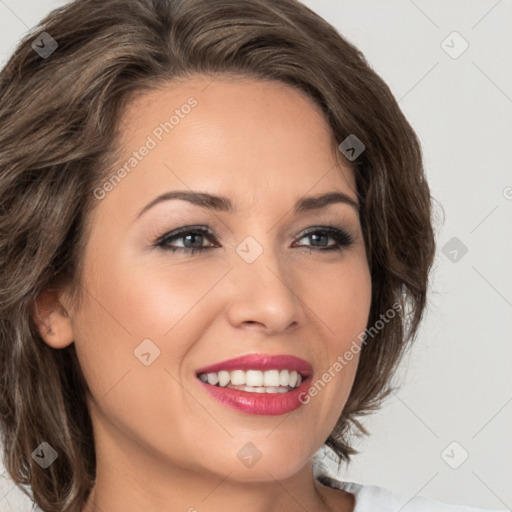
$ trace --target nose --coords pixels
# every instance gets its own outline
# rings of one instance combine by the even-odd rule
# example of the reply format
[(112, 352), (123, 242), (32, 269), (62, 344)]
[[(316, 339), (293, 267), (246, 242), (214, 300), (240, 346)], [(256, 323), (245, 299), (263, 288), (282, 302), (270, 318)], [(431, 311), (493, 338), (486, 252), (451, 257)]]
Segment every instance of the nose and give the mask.
[(246, 258), (243, 249), (255, 250), (253, 247), (242, 244), (233, 259), (234, 268), (230, 273), (228, 319), (233, 327), (240, 328), (260, 329), (267, 334), (276, 334), (296, 328), (302, 321), (303, 315), (303, 303), (297, 294), (299, 285), (298, 278), (294, 273), (292, 268), (280, 259), (276, 251), (267, 247), (251, 262), (251, 258)]

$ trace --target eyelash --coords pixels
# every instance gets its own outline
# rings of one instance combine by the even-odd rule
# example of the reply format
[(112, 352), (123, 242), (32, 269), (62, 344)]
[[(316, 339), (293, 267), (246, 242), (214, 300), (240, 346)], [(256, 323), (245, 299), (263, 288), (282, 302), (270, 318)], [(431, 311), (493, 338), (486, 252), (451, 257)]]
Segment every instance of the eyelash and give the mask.
[[(154, 247), (158, 247), (164, 250), (174, 252), (178, 251), (192, 256), (194, 253), (216, 248), (217, 247), (207, 247), (193, 248), (187, 247), (172, 247), (167, 244), (172, 241), (179, 239), (191, 234), (203, 236), (211, 239), (216, 237), (210, 230), (199, 227), (187, 226), (165, 234), (155, 242)], [(335, 240), (336, 244), (324, 248), (318, 246), (308, 250), (311, 254), (314, 249), (320, 251), (339, 251), (350, 246), (354, 243), (353, 237), (345, 231), (335, 227), (331, 226), (329, 227), (317, 227), (311, 228), (302, 234), (299, 240), (307, 236), (320, 233), (326, 235)], [(307, 249), (307, 247), (301, 246), (302, 247)]]

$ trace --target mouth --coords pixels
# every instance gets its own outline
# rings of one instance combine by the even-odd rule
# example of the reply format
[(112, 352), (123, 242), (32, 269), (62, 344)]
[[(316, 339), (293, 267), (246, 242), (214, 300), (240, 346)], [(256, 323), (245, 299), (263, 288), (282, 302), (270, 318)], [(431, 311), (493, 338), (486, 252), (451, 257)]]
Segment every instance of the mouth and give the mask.
[(294, 356), (284, 355), (274, 356), (255, 354), (251, 354), (199, 369), (196, 373), (196, 377), (209, 395), (226, 406), (248, 414), (275, 415), (287, 413), (304, 405), (300, 400), (301, 394), (308, 388), (312, 373), (312, 366), (306, 361)]

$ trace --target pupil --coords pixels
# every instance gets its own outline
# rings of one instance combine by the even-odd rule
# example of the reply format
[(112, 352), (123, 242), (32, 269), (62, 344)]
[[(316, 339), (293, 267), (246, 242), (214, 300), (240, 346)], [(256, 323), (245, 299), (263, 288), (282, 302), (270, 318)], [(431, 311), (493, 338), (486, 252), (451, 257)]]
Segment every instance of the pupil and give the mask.
[(196, 246), (187, 244), (187, 239), (189, 239), (191, 237), (197, 237), (199, 240), (199, 242), (203, 241), (201, 239), (202, 235), (196, 234), (190, 234), (185, 237), (185, 244), (183, 244), (187, 247), (201, 247), (202, 243), (201, 243), (194, 245)]
[[(329, 238), (326, 236), (328, 235), (324, 235), (312, 234), (313, 235), (309, 235), (311, 236), (318, 241), (318, 238), (325, 239)], [(326, 244), (322, 244), (320, 245), (324, 245)]]

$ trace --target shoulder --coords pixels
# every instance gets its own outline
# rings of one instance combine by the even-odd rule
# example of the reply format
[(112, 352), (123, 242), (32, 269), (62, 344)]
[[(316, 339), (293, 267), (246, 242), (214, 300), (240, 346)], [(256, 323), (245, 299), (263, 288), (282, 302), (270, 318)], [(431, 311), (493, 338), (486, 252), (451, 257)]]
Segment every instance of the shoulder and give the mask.
[(420, 496), (409, 497), (404, 495), (399, 495), (389, 490), (376, 485), (362, 484), (351, 482), (344, 482), (325, 475), (321, 475), (316, 478), (321, 484), (353, 494), (355, 498), (355, 505), (354, 512), (367, 512), (374, 510), (378, 507), (379, 512), (398, 512), (399, 510), (405, 512), (507, 512), (504, 510), (494, 510), (461, 505), (448, 504), (434, 499)]

